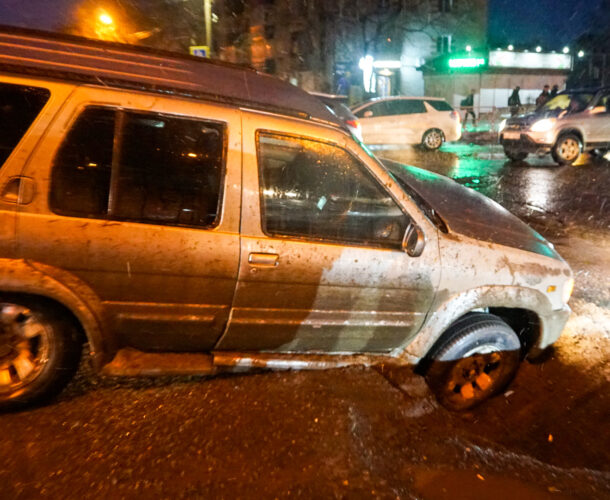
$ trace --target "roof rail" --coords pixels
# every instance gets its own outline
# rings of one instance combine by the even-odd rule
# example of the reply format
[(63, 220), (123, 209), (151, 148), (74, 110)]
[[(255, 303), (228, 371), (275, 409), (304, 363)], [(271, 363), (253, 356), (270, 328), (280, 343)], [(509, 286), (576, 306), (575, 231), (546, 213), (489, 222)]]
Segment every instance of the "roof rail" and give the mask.
[(320, 101), (303, 90), (269, 75), (262, 74), (251, 68), (225, 62), (150, 48), (89, 39), (71, 35), (0, 25), (0, 71), (11, 73), (32, 75), (89, 84), (144, 91), (223, 103), (324, 122), (341, 127), (343, 123)]

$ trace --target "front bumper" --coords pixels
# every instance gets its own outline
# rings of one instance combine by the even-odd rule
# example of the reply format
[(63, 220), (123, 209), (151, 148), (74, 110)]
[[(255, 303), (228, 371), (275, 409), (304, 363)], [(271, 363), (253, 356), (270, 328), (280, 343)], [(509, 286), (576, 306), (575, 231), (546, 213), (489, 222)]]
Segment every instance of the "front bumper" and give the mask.
[(552, 147), (552, 141), (547, 141), (547, 137), (533, 137), (528, 133), (520, 133), (519, 138), (506, 138), (504, 133), (501, 133), (499, 139), (500, 144), (505, 148), (517, 151), (524, 151), (530, 153), (549, 153)]
[(551, 311), (549, 314), (540, 316), (541, 324), (541, 331), (538, 340), (529, 353), (529, 357), (534, 358), (538, 356), (548, 347), (558, 340), (569, 318), (571, 311), (570, 307), (568, 305), (564, 305), (561, 309)]

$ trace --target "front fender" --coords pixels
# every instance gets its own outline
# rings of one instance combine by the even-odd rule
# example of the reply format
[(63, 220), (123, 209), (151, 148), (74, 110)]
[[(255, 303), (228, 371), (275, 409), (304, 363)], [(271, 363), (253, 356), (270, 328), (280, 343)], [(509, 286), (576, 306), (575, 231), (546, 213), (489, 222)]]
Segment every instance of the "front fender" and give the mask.
[(395, 350), (392, 354), (410, 363), (417, 363), (424, 357), (447, 328), (462, 316), (476, 309), (491, 307), (518, 308), (532, 311), (539, 317), (542, 330), (535, 347), (545, 347), (554, 341), (559, 335), (568, 318), (569, 312), (567, 306), (559, 311), (554, 311), (550, 302), (544, 294), (534, 289), (512, 286), (487, 286), (468, 290), (459, 294), (442, 299), (440, 303), (427, 317), (421, 329), (411, 342)]
[(70, 273), (41, 263), (18, 259), (0, 259), (0, 292), (19, 293), (40, 296), (53, 300), (61, 304), (73, 313), (82, 326), (89, 342), (94, 368), (99, 369), (109, 361), (116, 349), (111, 339), (105, 338), (102, 332), (107, 332), (103, 312), (103, 307), (99, 298), (86, 283)]

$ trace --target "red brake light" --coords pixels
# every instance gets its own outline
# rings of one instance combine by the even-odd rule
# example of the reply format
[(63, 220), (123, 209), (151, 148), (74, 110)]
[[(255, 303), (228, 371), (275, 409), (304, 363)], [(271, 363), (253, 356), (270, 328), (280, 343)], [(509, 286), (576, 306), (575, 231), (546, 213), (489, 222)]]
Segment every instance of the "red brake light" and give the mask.
[(459, 122), (461, 120), (460, 116), (458, 112), (454, 110), (452, 110), (450, 115), (451, 117)]
[(359, 126), (359, 121), (357, 120), (346, 120), (345, 123), (351, 127), (354, 128), (358, 128)]

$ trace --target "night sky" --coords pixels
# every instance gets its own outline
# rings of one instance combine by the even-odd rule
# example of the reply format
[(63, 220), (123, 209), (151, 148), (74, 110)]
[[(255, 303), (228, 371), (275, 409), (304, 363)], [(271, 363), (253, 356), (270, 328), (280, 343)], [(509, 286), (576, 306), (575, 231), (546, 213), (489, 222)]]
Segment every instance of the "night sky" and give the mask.
[(592, 21), (595, 10), (600, 7), (601, 0), (489, 0), (489, 17), (488, 32), (490, 44), (512, 43), (515, 47), (540, 44), (543, 48), (557, 50), (568, 44), (586, 30)]
[[(490, 0), (489, 36), (491, 44), (512, 43), (516, 46), (540, 44), (547, 49), (559, 49), (570, 42), (584, 31), (590, 23), (595, 9), (599, 7), (602, 0)], [(24, 26), (43, 29), (56, 29), (66, 22), (74, 5), (79, 4), (78, 0), (0, 0), (0, 23)]]

